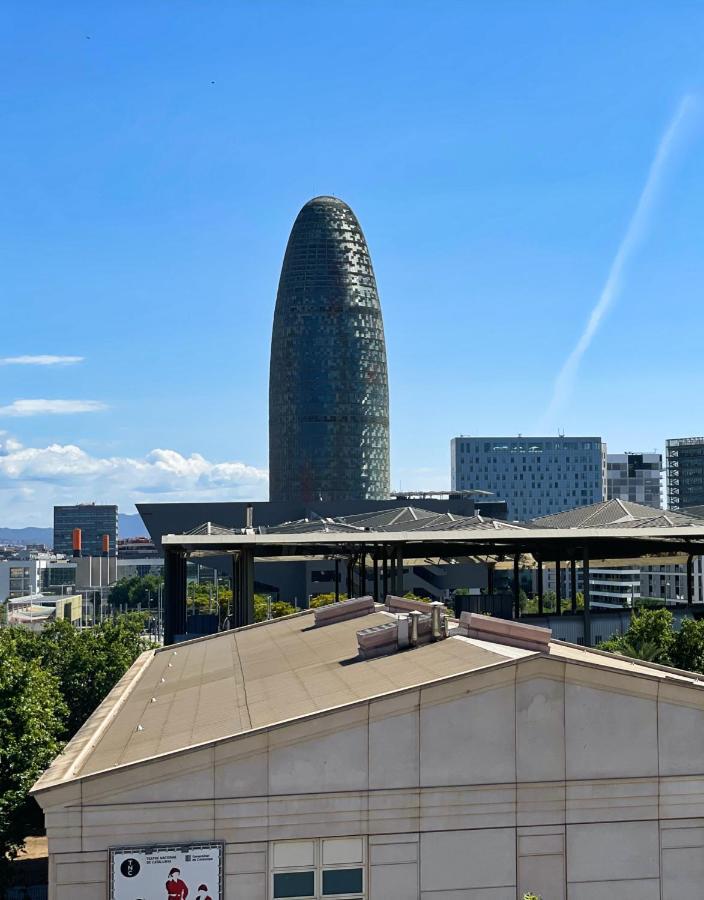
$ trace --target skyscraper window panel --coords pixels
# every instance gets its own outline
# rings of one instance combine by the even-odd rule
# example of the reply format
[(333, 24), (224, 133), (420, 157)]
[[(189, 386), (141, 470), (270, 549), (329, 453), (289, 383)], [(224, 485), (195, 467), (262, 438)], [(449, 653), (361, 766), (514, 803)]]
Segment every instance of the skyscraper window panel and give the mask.
[(335, 197), (318, 197), (306, 204), (295, 221), (285, 253), (277, 297), (272, 337), (269, 404), (270, 500), (314, 500), (385, 499), (389, 493), (389, 409), (387, 362), (381, 309), (369, 252), (360, 226), (350, 207)]

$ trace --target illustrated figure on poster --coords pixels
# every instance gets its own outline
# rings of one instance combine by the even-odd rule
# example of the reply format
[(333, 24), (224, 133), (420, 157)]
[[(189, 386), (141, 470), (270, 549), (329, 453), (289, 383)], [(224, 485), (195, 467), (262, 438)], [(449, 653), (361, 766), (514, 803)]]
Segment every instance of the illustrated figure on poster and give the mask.
[(212, 900), (212, 899), (208, 892), (208, 887), (204, 884), (200, 884), (198, 888), (198, 893), (195, 900)]
[(167, 896), (168, 900), (186, 900), (189, 892), (188, 888), (184, 881), (180, 879), (180, 870), (175, 867), (170, 870), (166, 886)]

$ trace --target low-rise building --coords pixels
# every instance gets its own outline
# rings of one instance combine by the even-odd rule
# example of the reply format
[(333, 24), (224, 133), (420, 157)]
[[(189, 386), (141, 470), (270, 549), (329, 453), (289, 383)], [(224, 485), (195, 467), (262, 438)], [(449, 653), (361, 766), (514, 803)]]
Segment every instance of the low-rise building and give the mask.
[(13, 598), (45, 592), (53, 592), (60, 593), (76, 585), (76, 565), (74, 561), (48, 551), (26, 550), (17, 551), (7, 558), (0, 560), (0, 602)]
[(39, 633), (46, 625), (59, 620), (64, 620), (78, 628), (82, 622), (82, 599), (80, 595), (48, 596), (41, 594), (35, 594), (16, 598), (7, 601), (7, 625), (12, 626), (21, 626)]
[(461, 623), (443, 621), (437, 606), (429, 618), (362, 600), (145, 652), (34, 787), (34, 795), (45, 811), (50, 855), (50, 900), (122, 900), (163, 895), (166, 879), (217, 900), (276, 900), (295, 897), (364, 900), (514, 900), (529, 891), (548, 899), (700, 898), (704, 861), (704, 687), (694, 675), (551, 640), (549, 631), (514, 622), (464, 614)]

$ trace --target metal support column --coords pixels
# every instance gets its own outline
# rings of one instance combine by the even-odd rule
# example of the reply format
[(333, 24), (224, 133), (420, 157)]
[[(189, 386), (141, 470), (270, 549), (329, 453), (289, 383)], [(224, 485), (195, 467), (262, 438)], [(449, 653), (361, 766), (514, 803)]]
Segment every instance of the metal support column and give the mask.
[(384, 603), (389, 592), (389, 570), (388, 561), (389, 551), (387, 546), (383, 546), (382, 576), (383, 598)]
[(516, 553), (514, 556), (513, 567), (513, 588), (514, 610), (514, 619), (520, 619), (520, 571), (519, 567), (520, 559), (520, 554)]
[(403, 596), (404, 590), (403, 563), (404, 563), (404, 549), (402, 545), (399, 545), (395, 550), (395, 594), (398, 596)]
[(248, 547), (240, 550), (233, 560), (233, 610), (231, 620), (231, 627), (236, 628), (254, 623), (254, 563), (253, 550)]
[(555, 562), (555, 571), (556, 585), (555, 594), (556, 598), (555, 605), (556, 603), (555, 615), (561, 616), (562, 589), (561, 578), (561, 563), (558, 558)]
[(379, 548), (375, 546), (373, 554), (373, 594), (375, 602), (380, 602), (379, 589), (380, 585), (379, 580)]
[(353, 596), (353, 575), (354, 557), (350, 556), (347, 560), (346, 589), (347, 599), (351, 599)]
[(339, 588), (340, 570), (340, 563), (339, 558), (335, 558), (335, 602), (339, 602), (340, 597), (339, 596), (340, 592)]
[(537, 579), (538, 595), (538, 611), (539, 615), (544, 615), (544, 592), (543, 563), (542, 559), (538, 559)]
[(693, 564), (693, 556), (691, 553), (687, 559), (686, 569), (687, 581), (687, 605), (692, 607), (693, 601), (694, 587)]
[(495, 591), (495, 563), (487, 563), (487, 593), (489, 596), (493, 596)]
[(585, 547), (583, 553), (583, 569), (582, 567), (583, 579), (584, 613), (584, 646), (588, 647), (591, 646), (591, 630), (590, 607), (590, 572), (589, 567), (590, 563), (589, 556), (589, 548)]
[(576, 614), (577, 610), (577, 567), (576, 558), (574, 555), (570, 561), (571, 571), (571, 610), (572, 614)]
[(182, 635), (186, 633), (186, 560), (182, 553), (164, 549), (164, 645), (173, 644), (177, 635)]

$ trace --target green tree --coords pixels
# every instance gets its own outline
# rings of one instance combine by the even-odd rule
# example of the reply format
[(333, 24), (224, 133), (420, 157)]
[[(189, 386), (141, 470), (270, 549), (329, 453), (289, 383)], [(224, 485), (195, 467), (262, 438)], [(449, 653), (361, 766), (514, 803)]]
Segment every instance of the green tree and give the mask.
[(114, 584), (110, 590), (109, 597), (109, 602), (117, 608), (136, 609), (140, 606), (144, 608), (153, 605), (158, 593), (159, 587), (163, 582), (159, 576), (153, 575), (133, 576), (121, 579)]
[(673, 617), (671, 611), (664, 609), (651, 610), (645, 609), (634, 613), (627, 631), (600, 644), (600, 648), (627, 656), (667, 665), (672, 664), (672, 652), (676, 637), (673, 627)]
[(79, 631), (64, 620), (55, 621), (45, 629), (40, 638), (40, 658), (44, 666), (56, 675), (70, 712), (66, 722), (66, 736), (70, 737), (76, 732), (140, 654), (151, 645), (144, 635), (145, 615), (137, 613), (130, 613), (106, 621), (95, 627)]
[(556, 608), (557, 599), (555, 591), (547, 590), (549, 591), (544, 592), (543, 599), (543, 605), (544, 611), (555, 610)]
[(26, 651), (31, 644), (21, 635), (14, 635), (19, 629), (7, 628), (0, 632), (0, 773), (0, 896), (9, 878), (9, 861), (14, 857), (28, 835), (41, 833), (42, 816), (38, 806), (28, 793), (31, 786), (61, 749), (60, 735), (64, 732), (64, 722), (68, 711), (56, 675), (46, 669), (40, 658), (26, 658)]
[(278, 618), (294, 614), (297, 610), (295, 606), (289, 603), (282, 601), (277, 601), (272, 604), (272, 618)]
[[(572, 601), (571, 597), (561, 599), (561, 608), (562, 612), (570, 612), (572, 608)], [(584, 610), (584, 596), (582, 592), (577, 592), (576, 597), (576, 610)]]
[(674, 634), (671, 650), (671, 659), (674, 666), (685, 670), (704, 673), (704, 620), (695, 620), (687, 618), (682, 621), (679, 631)]
[(519, 591), (519, 606), (521, 613), (537, 613), (537, 599), (533, 598), (529, 598), (525, 590), (521, 589)]
[[(254, 599), (254, 618), (255, 622), (259, 622), (267, 620), (269, 609), (269, 599), (267, 595), (261, 594), (255, 594)], [(271, 601), (271, 618), (274, 619), (293, 614), (297, 611), (292, 604), (278, 600)]]

